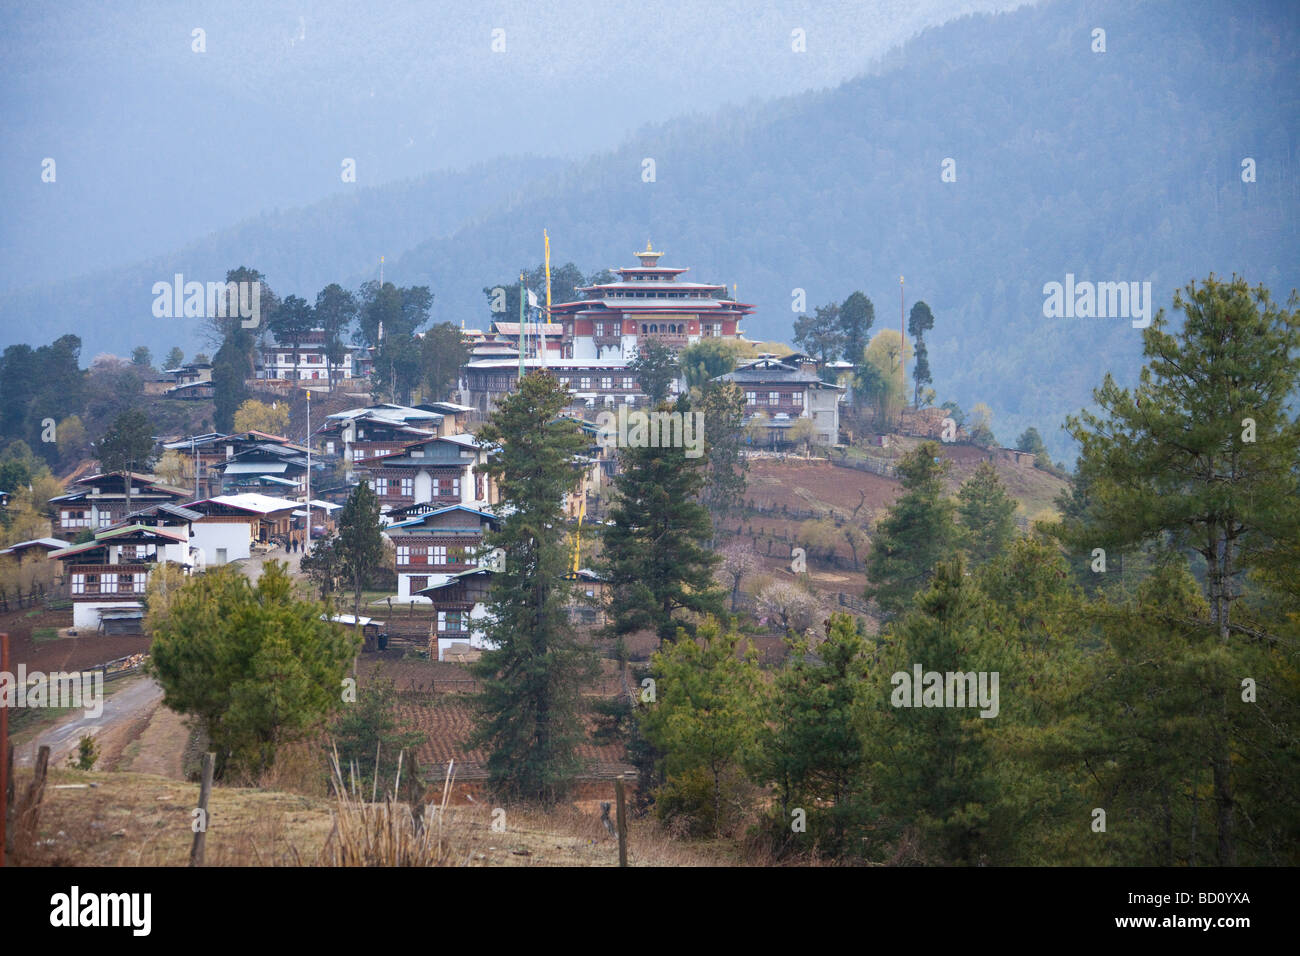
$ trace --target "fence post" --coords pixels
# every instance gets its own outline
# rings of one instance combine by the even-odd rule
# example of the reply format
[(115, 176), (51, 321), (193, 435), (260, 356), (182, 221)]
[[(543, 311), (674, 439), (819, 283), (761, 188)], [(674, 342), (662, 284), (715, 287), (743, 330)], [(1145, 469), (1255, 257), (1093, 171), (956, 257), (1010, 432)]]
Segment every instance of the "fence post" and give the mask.
[(194, 835), (189, 864), (191, 867), (204, 866), (205, 840), (209, 822), (207, 808), (211, 788), (215, 755), (212, 751), (204, 754), (202, 771), (201, 786), (198, 807), (202, 812), (201, 817), (202, 826)]
[(615, 778), (615, 785), (617, 806), (616, 825), (619, 848), (619, 867), (627, 867), (627, 823), (625, 801), (625, 792), (623, 778), (621, 774)]
[[(5, 865), (5, 849), (7, 834), (7, 825), (10, 757), (8, 737), (8, 706), (0, 706), (0, 868)], [(9, 634), (0, 632), (0, 672), (7, 675), (9, 671)]]

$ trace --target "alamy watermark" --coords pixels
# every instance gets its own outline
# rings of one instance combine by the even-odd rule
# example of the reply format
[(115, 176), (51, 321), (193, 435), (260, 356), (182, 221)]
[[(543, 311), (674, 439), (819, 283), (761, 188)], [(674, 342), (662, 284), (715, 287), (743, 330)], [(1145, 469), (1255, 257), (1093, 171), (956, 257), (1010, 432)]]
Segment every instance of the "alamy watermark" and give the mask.
[(608, 449), (617, 447), (638, 448), (685, 448), (685, 458), (698, 458), (704, 453), (704, 416), (702, 412), (674, 412), (630, 410), (622, 405), (617, 412), (603, 411), (597, 415), (598, 441), (601, 447)]
[(1151, 324), (1152, 282), (1076, 282), (1074, 273), (1067, 273), (1064, 283), (1050, 281), (1043, 286), (1044, 301), (1043, 314), (1045, 318), (1130, 318), (1132, 327), (1138, 329), (1146, 328)]
[(157, 318), (213, 318), (240, 317), (242, 328), (257, 328), (260, 322), (261, 281), (186, 282), (182, 273), (176, 273), (172, 283), (160, 281), (154, 283), (151, 290), (154, 297), (152, 313)]
[(999, 672), (924, 672), (920, 663), (914, 665), (912, 674), (901, 670), (890, 677), (895, 690), (891, 693), (891, 703), (895, 708), (908, 707), (981, 708), (979, 716), (983, 718), (996, 718), (1000, 710), (999, 695)]
[(16, 675), (0, 670), (0, 707), (83, 708), (85, 717), (94, 719), (103, 714), (103, 672), (98, 670), (83, 672), (54, 672), (47, 674), (37, 671), (28, 674), (25, 664), (19, 664)]

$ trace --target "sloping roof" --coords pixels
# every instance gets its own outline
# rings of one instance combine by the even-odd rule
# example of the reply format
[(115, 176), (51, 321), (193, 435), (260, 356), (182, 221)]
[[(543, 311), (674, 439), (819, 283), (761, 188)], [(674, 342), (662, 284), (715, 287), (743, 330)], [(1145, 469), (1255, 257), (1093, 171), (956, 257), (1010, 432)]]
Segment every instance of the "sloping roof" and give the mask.
[(288, 469), (288, 463), (281, 461), (264, 463), (248, 462), (232, 462), (225, 465), (223, 471), (226, 475), (249, 474), (269, 474), (282, 473)]
[(423, 515), (388, 525), (384, 531), (421, 524), (431, 517), (453, 511), (462, 511), (479, 516), (497, 524), (500, 520), (496, 515), (463, 505), (453, 505), (431, 511)]
[(17, 543), (0, 550), (0, 554), (9, 554), (24, 550), (29, 550), (36, 547), (42, 547), (48, 550), (56, 550), (70, 547), (72, 543), (64, 540), (50, 537), (45, 537)]
[(49, 553), (50, 558), (61, 558), (114, 544), (117, 539), (139, 534), (144, 539), (160, 538), (171, 543), (187, 543), (190, 536), (186, 533), (173, 531), (163, 528), (156, 528), (139, 524), (133, 524), (106, 529), (97, 533), (93, 541), (67, 547)]
[(835, 390), (843, 390), (843, 386), (825, 383), (816, 375), (771, 359), (760, 359), (741, 366), (733, 371), (716, 377), (714, 381), (728, 381), (740, 384), (806, 384), (814, 387)]
[[(284, 510), (289, 510), (300, 507), (300, 503), (253, 492), (217, 496), (204, 500), (206, 501), (261, 514)], [(193, 504), (200, 504), (205, 503), (201, 501)]]

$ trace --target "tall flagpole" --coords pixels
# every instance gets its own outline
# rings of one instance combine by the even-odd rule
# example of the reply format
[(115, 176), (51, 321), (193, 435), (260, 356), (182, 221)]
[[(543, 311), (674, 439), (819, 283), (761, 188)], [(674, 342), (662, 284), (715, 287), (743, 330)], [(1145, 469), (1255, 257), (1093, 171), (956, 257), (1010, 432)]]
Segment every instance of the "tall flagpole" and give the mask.
[(307, 435), (306, 439), (307, 457), (306, 490), (306, 546), (303, 553), (310, 547), (312, 537), (311, 496), (311, 419), (310, 415), (311, 401), (311, 394), (310, 389), (304, 389), (306, 396)]
[(546, 285), (546, 309), (542, 331), (539, 337), (542, 365), (546, 366), (546, 355), (547, 347), (545, 334), (549, 329), (549, 325), (551, 321), (551, 309), (552, 303), (551, 290), (550, 252), (549, 237), (544, 228)]
[(525, 324), (525, 301), (526, 291), (524, 283), (524, 275), (521, 271), (519, 286), (519, 341), (518, 345), (519, 357), (519, 369), (517, 387), (521, 389), (524, 375), (526, 337)]

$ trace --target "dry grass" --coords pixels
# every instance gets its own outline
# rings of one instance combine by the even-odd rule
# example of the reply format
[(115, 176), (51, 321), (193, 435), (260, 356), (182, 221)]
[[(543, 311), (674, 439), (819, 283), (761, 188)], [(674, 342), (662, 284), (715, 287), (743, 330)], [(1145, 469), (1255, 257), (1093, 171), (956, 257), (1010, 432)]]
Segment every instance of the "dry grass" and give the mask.
[[(331, 866), (450, 866), (467, 865), (473, 853), (465, 847), (463, 830), (447, 812), (455, 768), (448, 767), (440, 804), (428, 803), (419, 811), (398, 799), (404, 754), (400, 755), (393, 792), (377, 803), (373, 789), (370, 802), (364, 801), (363, 782), (357, 781), (353, 767), (346, 782), (335, 750), (332, 763), (332, 782), (336, 792), (337, 804), (333, 828), (324, 848), (322, 863)], [(375, 776), (374, 791), (379, 786)]]
[[(347, 801), (264, 789), (215, 786), (210, 794), (206, 857), (207, 866), (295, 866), (397, 860), (403, 865), (536, 866), (617, 866), (617, 842), (600, 824), (599, 798), (547, 809), (508, 804), (500, 808), (485, 798), (451, 805), (456, 798), (421, 809), (419, 831), (408, 805), (387, 800), (366, 802), (372, 794), (349, 786)], [(191, 822), (199, 785), (147, 774), (87, 772), (51, 767), (37, 831), (21, 864), (44, 866), (187, 866), (193, 836)], [(765, 860), (733, 842), (681, 841), (650, 817), (629, 820), (629, 863), (633, 866), (704, 866), (764, 864)], [(18, 768), (16, 790), (25, 789), (32, 771)]]

